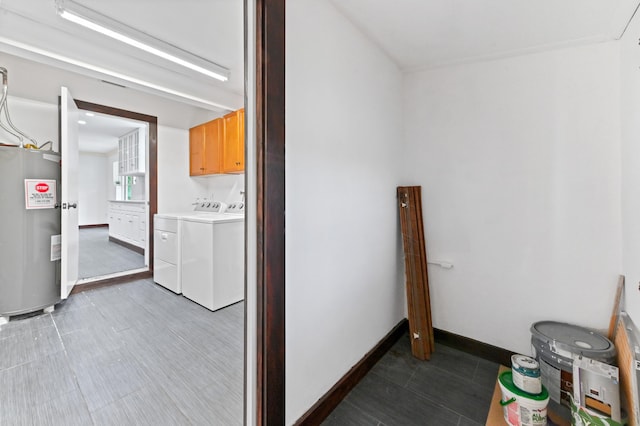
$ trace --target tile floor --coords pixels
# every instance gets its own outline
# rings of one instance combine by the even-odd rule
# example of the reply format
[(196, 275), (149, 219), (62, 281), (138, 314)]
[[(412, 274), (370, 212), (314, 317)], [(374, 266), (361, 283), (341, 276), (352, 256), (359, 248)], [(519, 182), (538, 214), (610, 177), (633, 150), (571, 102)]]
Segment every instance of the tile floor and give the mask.
[(406, 333), (348, 395), (322, 424), (326, 426), (393, 426), (398, 425), (443, 426), (447, 425), (468, 426), (484, 425), (489, 409), (499, 365), (458, 350), (436, 343), (436, 350), (430, 361), (419, 361), (411, 355), (409, 337)]
[[(241, 425), (243, 401), (243, 302), (214, 313), (155, 284), (149, 279), (78, 293), (59, 305), (54, 313), (15, 319), (0, 328), (0, 425)], [(437, 343), (431, 361), (421, 362), (411, 356), (409, 339), (406, 333), (322, 424), (329, 426), (368, 425), (448, 425), (467, 426), (484, 425), (499, 365)]]
[(58, 305), (55, 312), (18, 319), (0, 327), (0, 425), (63, 425), (67, 426), (108, 425), (241, 425), (243, 417), (244, 304), (240, 303), (212, 312), (155, 284), (149, 279), (74, 294), (66, 301)]
[(121, 245), (109, 241), (108, 232), (108, 227), (97, 227), (93, 228), (83, 228), (79, 230), (80, 235), (79, 248), (80, 246), (79, 263), (79, 278), (89, 278), (101, 276), (124, 271), (137, 269), (145, 267), (144, 260), (144, 255), (140, 254)]

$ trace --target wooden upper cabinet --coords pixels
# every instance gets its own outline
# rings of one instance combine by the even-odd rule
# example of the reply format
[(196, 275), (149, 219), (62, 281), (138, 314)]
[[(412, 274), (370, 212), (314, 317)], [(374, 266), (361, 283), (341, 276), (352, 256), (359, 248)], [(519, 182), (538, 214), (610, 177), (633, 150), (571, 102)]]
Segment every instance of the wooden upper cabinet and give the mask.
[(190, 175), (193, 176), (222, 173), (222, 168), (223, 128), (224, 124), (222, 119), (217, 119), (190, 129)]
[(222, 169), (223, 132), (224, 121), (220, 118), (219, 118), (205, 124), (205, 164), (206, 174), (221, 173)]
[(244, 173), (244, 109), (240, 109), (215, 120), (190, 128), (190, 176), (224, 173)]
[(201, 175), (205, 173), (204, 158), (205, 130), (205, 124), (191, 128), (189, 131), (190, 165), (190, 175), (193, 176)]
[(223, 161), (222, 168), (224, 173), (240, 173), (244, 171), (244, 108), (228, 114), (223, 117), (224, 123), (224, 136)]

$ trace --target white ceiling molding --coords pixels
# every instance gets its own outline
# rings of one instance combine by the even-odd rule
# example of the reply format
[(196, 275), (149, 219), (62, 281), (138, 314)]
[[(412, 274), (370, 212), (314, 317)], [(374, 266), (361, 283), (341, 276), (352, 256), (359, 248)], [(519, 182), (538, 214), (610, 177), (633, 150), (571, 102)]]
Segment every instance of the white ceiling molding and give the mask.
[(639, 5), (640, 0), (535, 0), (484, 0), (480, 2), (472, 2), (465, 0), (395, 0), (391, 2), (373, 2), (369, 0), (328, 0), (367, 37), (380, 47), (403, 71), (408, 72), (565, 48), (570, 46), (614, 41), (620, 38)]
[(611, 29), (610, 34), (613, 39), (618, 40), (623, 36), (632, 19), (633, 19), (640, 7), (640, 1), (628, 1), (624, 2), (620, 1), (621, 2), (614, 2), (617, 6), (616, 10), (611, 20)]

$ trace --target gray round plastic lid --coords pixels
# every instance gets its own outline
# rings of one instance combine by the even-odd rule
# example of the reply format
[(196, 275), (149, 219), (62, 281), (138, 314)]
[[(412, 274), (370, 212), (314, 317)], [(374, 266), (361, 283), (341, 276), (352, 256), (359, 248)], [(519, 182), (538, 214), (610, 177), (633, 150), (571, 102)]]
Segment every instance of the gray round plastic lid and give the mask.
[(598, 356), (602, 356), (605, 352), (611, 352), (615, 354), (615, 348), (612, 342), (605, 337), (597, 333), (582, 327), (566, 323), (551, 321), (543, 321), (532, 324), (531, 329), (532, 337), (548, 343), (554, 341), (556, 346), (570, 352), (580, 354), (587, 356), (591, 354)]

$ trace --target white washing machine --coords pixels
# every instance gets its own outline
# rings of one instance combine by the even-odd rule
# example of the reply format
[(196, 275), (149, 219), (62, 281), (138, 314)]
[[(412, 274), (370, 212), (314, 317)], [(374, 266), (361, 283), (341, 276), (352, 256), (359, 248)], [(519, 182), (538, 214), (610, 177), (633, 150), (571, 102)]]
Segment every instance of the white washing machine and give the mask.
[(179, 213), (170, 213), (154, 214), (154, 281), (158, 284), (178, 294), (182, 293), (181, 266), (181, 238), (182, 219), (183, 217), (203, 212), (211, 212), (207, 214), (220, 213), (226, 209), (226, 204), (215, 201), (212, 202), (206, 201), (195, 203), (195, 210)]
[(229, 213), (207, 214), (200, 213), (182, 218), (182, 254), (181, 263), (182, 285), (182, 295), (211, 310), (216, 310), (240, 301), (244, 299), (244, 205), (240, 203), (230, 204)]

